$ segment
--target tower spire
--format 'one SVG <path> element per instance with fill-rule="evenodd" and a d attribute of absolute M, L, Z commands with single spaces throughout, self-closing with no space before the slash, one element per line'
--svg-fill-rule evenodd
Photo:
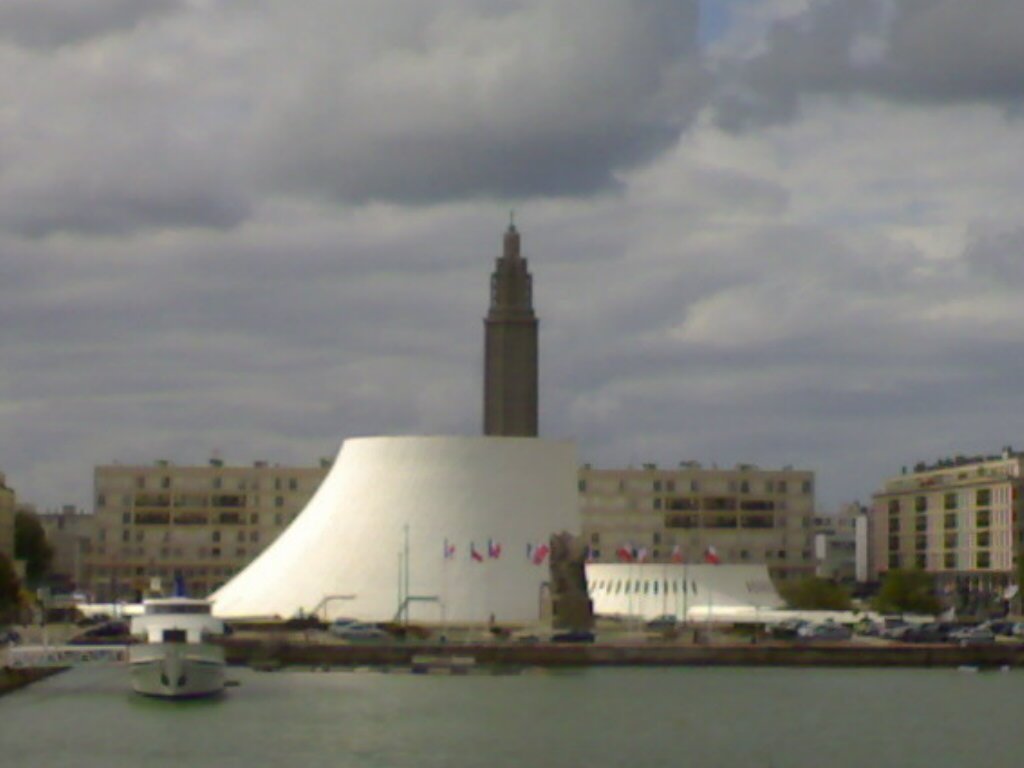
<path fill-rule="evenodd" d="M 509 229 L 504 234 L 503 253 L 496 261 L 491 280 L 490 308 L 485 323 L 484 422 L 484 435 L 536 436 L 538 432 L 538 322 L 533 309 L 532 296 L 532 280 L 526 259 L 521 257 L 519 233 L 515 226 L 514 211 L 510 211 Z"/>

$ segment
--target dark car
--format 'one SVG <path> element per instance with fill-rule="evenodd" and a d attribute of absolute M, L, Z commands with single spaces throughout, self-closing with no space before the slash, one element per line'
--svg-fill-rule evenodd
<path fill-rule="evenodd" d="M 108 621 L 90 628 L 70 639 L 69 644 L 98 644 L 129 641 L 130 637 L 129 625 L 122 621 Z"/>
<path fill-rule="evenodd" d="M 554 634 L 551 637 L 551 642 L 560 643 L 591 643 L 595 641 L 595 636 L 593 632 L 586 630 L 571 630 Z"/>
<path fill-rule="evenodd" d="M 18 644 L 21 640 L 20 634 L 12 628 L 2 628 L 0 631 L 0 645 L 13 644 Z"/>
<path fill-rule="evenodd" d="M 919 643 L 933 643 L 944 642 L 948 640 L 951 627 L 947 624 L 935 622 L 931 622 L 908 628 L 901 639 L 906 642 Z"/>

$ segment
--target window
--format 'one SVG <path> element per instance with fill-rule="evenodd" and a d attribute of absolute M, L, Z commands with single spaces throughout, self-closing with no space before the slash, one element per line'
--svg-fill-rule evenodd
<path fill-rule="evenodd" d="M 895 551 L 899 549 L 899 545 L 900 541 L 898 536 L 889 536 L 889 547 L 890 551 Z"/>
<path fill-rule="evenodd" d="M 672 480 L 667 480 L 665 486 L 667 492 L 675 492 L 675 482 Z"/>
<path fill-rule="evenodd" d="M 220 557 L 221 553 L 221 551 L 219 547 L 214 547 L 211 552 L 211 556 L 214 557 Z"/>
<path fill-rule="evenodd" d="M 889 519 L 889 528 L 890 532 L 899 532 L 901 528 L 900 523 L 900 519 L 897 517 Z"/>
<path fill-rule="evenodd" d="M 944 567 L 947 569 L 956 569 L 956 553 L 946 553 L 944 557 Z"/>
<path fill-rule="evenodd" d="M 919 551 L 927 548 L 927 535 L 919 535 L 915 537 L 915 549 Z"/>
<path fill-rule="evenodd" d="M 915 567 L 924 570 L 927 566 L 926 555 L 922 554 L 917 554 L 915 557 Z"/>
<path fill-rule="evenodd" d="M 986 488 L 977 490 L 976 495 L 976 505 L 980 507 L 983 506 L 989 506 L 991 503 L 991 490 Z"/>
<path fill-rule="evenodd" d="M 221 540 L 221 535 L 220 531 L 213 531 L 211 535 L 211 540 L 214 542 L 220 542 Z"/>
<path fill-rule="evenodd" d="M 922 532 L 927 531 L 927 515 L 918 515 L 915 520 L 915 532 Z"/>
<path fill-rule="evenodd" d="M 104 494 L 98 494 L 97 499 L 97 506 L 102 507 L 106 505 L 106 499 Z"/>
<path fill-rule="evenodd" d="M 953 510 L 957 509 L 957 493 L 947 493 L 944 497 L 944 509 L 949 510 Z"/>
<path fill-rule="evenodd" d="M 811 481 L 804 481 L 802 484 L 802 492 L 804 495 L 808 495 L 812 493 L 812 485 Z"/>
<path fill-rule="evenodd" d="M 991 567 L 991 560 L 990 553 L 986 551 L 979 551 L 976 556 L 976 568 L 987 568 Z"/>
<path fill-rule="evenodd" d="M 126 542 L 130 541 L 130 531 L 126 529 L 122 531 L 122 542 Z"/>
<path fill-rule="evenodd" d="M 750 486 L 749 481 L 743 480 L 740 484 L 740 492 L 745 494 L 750 492 Z"/>
<path fill-rule="evenodd" d="M 212 483 L 212 488 L 218 490 L 222 488 L 222 478 L 218 477 L 214 477 Z"/>
<path fill-rule="evenodd" d="M 128 511 L 122 514 L 122 520 L 123 524 L 127 525 L 131 525 L 131 515 Z"/>
<path fill-rule="evenodd" d="M 987 531 L 982 532 L 978 532 L 976 535 L 976 542 L 978 547 L 989 547 L 991 544 L 991 534 Z"/>
<path fill-rule="evenodd" d="M 578 491 L 582 493 L 586 491 L 587 485 L 586 480 L 580 479 L 578 482 Z"/>
<path fill-rule="evenodd" d="M 927 511 L 927 497 L 921 496 L 915 497 L 915 512 L 923 512 Z"/>
<path fill-rule="evenodd" d="M 283 497 L 279 496 L 278 496 L 276 497 L 275 498 L 275 506 L 278 507 L 283 507 L 284 505 L 284 501 Z"/>
<path fill-rule="evenodd" d="M 653 501 L 653 509 L 658 510 L 662 509 L 662 502 L 661 498 L 654 498 Z"/>
<path fill-rule="evenodd" d="M 788 482 L 784 480 L 780 480 L 778 484 L 778 491 L 781 493 L 788 493 Z"/>
<path fill-rule="evenodd" d="M 168 475 L 161 478 L 161 488 L 165 489 L 169 489 L 171 486 L 171 479 Z"/>
<path fill-rule="evenodd" d="M 958 534 L 954 533 L 946 533 L 944 539 L 944 544 L 946 549 L 955 549 L 958 545 Z"/>
<path fill-rule="evenodd" d="M 244 542 L 246 539 L 246 535 L 244 530 L 237 531 L 236 540 L 239 542 Z"/>
<path fill-rule="evenodd" d="M 652 542 L 656 545 L 661 543 L 661 535 L 659 532 L 655 532 L 652 536 Z"/>
<path fill-rule="evenodd" d="M 662 482 L 656 479 L 653 483 L 653 492 L 660 493 L 662 489 Z"/>
<path fill-rule="evenodd" d="M 956 513 L 953 513 L 944 515 L 944 526 L 946 530 L 955 529 L 958 527 L 957 521 L 958 519 Z"/>
<path fill-rule="evenodd" d="M 296 478 L 290 478 L 288 484 L 289 490 L 294 491 L 298 489 L 298 482 Z"/>
<path fill-rule="evenodd" d="M 979 510 L 976 514 L 976 526 L 979 528 L 989 527 L 990 523 L 991 514 L 989 510 Z"/>
<path fill-rule="evenodd" d="M 893 499 L 888 502 L 888 511 L 890 515 L 897 515 L 900 511 L 900 505 L 899 500 Z"/>
<path fill-rule="evenodd" d="M 592 544 L 599 544 L 600 542 L 600 534 L 598 533 L 592 533 L 590 537 L 590 540 Z"/>

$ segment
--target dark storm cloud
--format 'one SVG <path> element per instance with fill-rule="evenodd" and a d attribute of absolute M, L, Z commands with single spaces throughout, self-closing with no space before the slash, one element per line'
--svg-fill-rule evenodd
<path fill-rule="evenodd" d="M 1000 284 L 1019 287 L 1024 286 L 1024 227 L 1008 228 L 975 232 L 970 239 L 965 255 L 968 266 L 977 274 L 991 279 Z"/>
<path fill-rule="evenodd" d="M 130 30 L 147 19 L 168 15 L 185 8 L 186 0 L 4 0 L 0 5 L 0 40 L 27 47 L 48 48 L 72 44 L 113 33 Z"/>
<path fill-rule="evenodd" d="M 675 139 L 701 103 L 703 83 L 697 43 L 696 1 L 624 3 L 619 0 L 561 0 L 555 3 L 520 0 L 512 3 L 445 2 L 434 12 L 409 13 L 397 35 L 389 11 L 359 5 L 355 11 L 328 3 L 308 3 L 301 18 L 284 11 L 281 56 L 296 59 L 298 44 L 312 66 L 276 67 L 269 73 L 255 137 L 259 154 L 265 158 L 264 175 L 280 188 L 317 193 L 350 202 L 381 200 L 422 203 L 478 197 L 527 197 L 535 195 L 584 195 L 615 186 L 615 173 L 652 157 Z M 338 38 L 311 42 L 303 32 L 313 25 L 339 29 Z M 389 38 L 374 38 L 383 22 Z"/>
<path fill-rule="evenodd" d="M 1020 108 L 1024 95 L 1024 5 L 1017 0 L 865 0 L 861 1 L 827 0 L 812 4 L 806 12 L 776 22 L 767 37 L 766 49 L 744 62 L 722 61 L 719 73 L 717 102 L 719 122 L 730 128 L 793 118 L 803 96 L 868 94 L 895 100 L 941 104 L 958 103 L 988 103 L 1011 109 Z"/>

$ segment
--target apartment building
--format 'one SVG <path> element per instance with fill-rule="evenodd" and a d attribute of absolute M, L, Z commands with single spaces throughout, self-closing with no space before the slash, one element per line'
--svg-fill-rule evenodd
<path fill-rule="evenodd" d="M 91 553 L 95 516 L 78 510 L 74 505 L 65 505 L 60 510 L 38 514 L 37 518 L 45 533 L 47 541 L 53 549 L 53 556 L 50 566 L 48 580 L 55 591 L 67 593 L 79 590 L 86 582 L 85 560 Z"/>
<path fill-rule="evenodd" d="M 145 593 L 168 593 L 177 577 L 182 578 L 190 595 L 203 596 L 220 587 L 271 543 L 295 518 L 326 476 L 331 464 L 327 459 L 312 467 L 285 467 L 258 461 L 250 466 L 228 466 L 215 458 L 206 465 L 178 466 L 162 460 L 148 466 L 105 465 L 94 468 L 95 511 L 91 549 L 84 558 L 84 579 L 86 587 L 98 601 L 134 599 Z"/>
<path fill-rule="evenodd" d="M 597 469 L 585 464 L 579 472 L 579 496 L 584 538 L 595 562 L 616 562 L 622 550 L 631 549 L 650 562 L 703 562 L 710 549 L 721 563 L 741 564 L 766 563 L 773 578 L 780 581 L 814 575 L 815 568 L 812 525 L 814 510 L 814 472 L 789 468 L 770 470 L 744 464 L 731 469 L 705 468 L 695 462 L 685 462 L 674 468 L 661 468 L 653 464 L 623 469 Z"/>
<path fill-rule="evenodd" d="M 1024 455 L 1007 448 L 999 455 L 983 457 L 959 457 L 942 460 L 931 465 L 921 464 L 885 481 L 883 488 L 873 495 L 871 530 L 874 568 L 880 576 L 890 569 L 920 569 L 935 575 L 939 591 L 961 606 L 1001 600 L 1008 588 L 1017 583 L 1016 569 L 1021 547 L 1022 465 Z"/>

